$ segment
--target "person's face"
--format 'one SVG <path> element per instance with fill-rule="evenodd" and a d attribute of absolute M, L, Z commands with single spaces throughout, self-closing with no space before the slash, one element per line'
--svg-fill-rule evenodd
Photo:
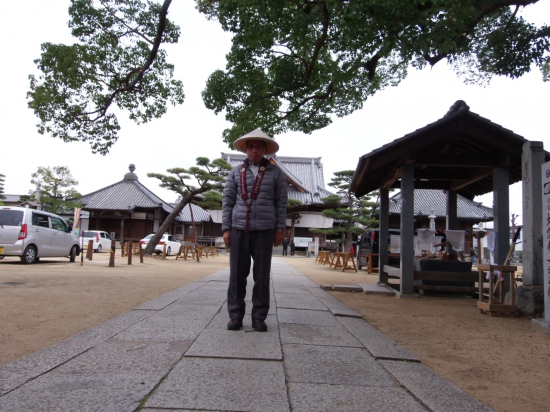
<path fill-rule="evenodd" d="M 255 164 L 259 162 L 263 157 L 265 153 L 265 142 L 260 140 L 251 140 L 247 142 L 246 153 L 251 162 Z"/>

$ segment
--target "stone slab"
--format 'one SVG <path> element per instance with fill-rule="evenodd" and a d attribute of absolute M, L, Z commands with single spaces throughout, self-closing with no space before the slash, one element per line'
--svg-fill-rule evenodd
<path fill-rule="evenodd" d="M 272 412 L 286 412 L 290 410 L 288 401 L 284 370 L 282 362 L 232 359 L 186 358 L 178 364 L 147 401 L 144 406 L 148 408 L 163 408 L 201 410 L 245 411 Z"/>
<path fill-rule="evenodd" d="M 325 326 L 335 325 L 337 321 L 331 313 L 327 311 L 299 310 L 288 309 L 282 308 L 278 308 L 277 315 L 279 323 L 290 323 L 310 325 L 327 325 Z"/>
<path fill-rule="evenodd" d="M 300 274 L 300 276 L 297 276 L 297 278 L 303 286 L 308 287 L 317 287 L 318 285 L 314 282 L 309 279 L 305 276 Z"/>
<path fill-rule="evenodd" d="M 361 318 L 361 315 L 342 303 L 332 296 L 329 295 L 325 297 L 318 297 L 317 299 L 327 307 L 331 313 L 335 316 L 349 317 L 356 318 Z"/>
<path fill-rule="evenodd" d="M 301 344 L 352 347 L 363 347 L 363 345 L 340 324 L 334 324 L 329 326 L 317 325 L 304 325 L 288 323 L 280 323 L 279 325 L 281 340 L 282 344 Z"/>
<path fill-rule="evenodd" d="M 310 383 L 340 385 L 350 385 L 370 387 L 397 387 L 396 383 L 389 373 L 363 348 L 357 348 L 288 344 L 283 344 L 283 350 L 287 377 L 289 382 L 298 383 Z"/>
<path fill-rule="evenodd" d="M 311 310 L 326 311 L 327 309 L 315 296 L 311 295 L 306 295 L 284 294 L 275 292 L 275 299 L 277 308 L 287 308 L 298 309 Z"/>
<path fill-rule="evenodd" d="M 309 287 L 307 288 L 309 292 L 313 295 L 317 297 L 322 297 L 331 296 L 326 292 L 322 288 L 318 286 L 316 287 Z"/>
<path fill-rule="evenodd" d="M 107 340 L 123 330 L 152 315 L 146 311 L 130 311 L 126 313 L 80 333 L 63 341 L 25 357 L 8 364 L 0 367 L 0 396 L 36 377 L 66 362 L 72 358 Z"/>
<path fill-rule="evenodd" d="M 402 412 L 426 412 L 425 408 L 404 390 L 400 388 L 375 388 L 345 385 L 309 384 L 299 383 L 289 383 L 289 390 L 290 401 L 293 412 L 327 411 L 336 412 L 377 412 L 381 411 Z"/>
<path fill-rule="evenodd" d="M 395 296 L 395 293 L 387 288 L 383 286 L 374 284 L 359 284 L 359 285 L 362 289 L 362 291 L 366 294 L 378 294 Z"/>
<path fill-rule="evenodd" d="M 55 412 L 78 411 L 127 412 L 132 412 L 136 410 L 139 404 L 156 385 L 159 379 L 152 379 L 150 375 L 143 376 L 118 374 L 114 375 L 95 374 L 91 375 L 67 374 L 54 372 L 41 376 L 0 398 L 0 411 L 4 412 L 21 411 L 42 411 Z"/>
<path fill-rule="evenodd" d="M 116 335 L 113 339 L 118 341 L 149 342 L 180 342 L 188 346 L 197 338 L 200 333 L 208 324 L 219 310 L 221 306 L 191 305 L 172 305 L 162 310 L 157 312 L 152 316 L 130 327 Z"/>
<path fill-rule="evenodd" d="M 345 318 L 337 318 L 372 354 L 377 359 L 382 359 L 405 360 L 413 362 L 420 362 L 420 360 L 414 355 L 399 345 L 370 324 L 361 319 Z"/>
<path fill-rule="evenodd" d="M 173 291 L 174 292 L 169 292 L 163 295 L 142 304 L 134 308 L 133 310 L 160 310 L 171 304 L 182 297 L 185 293 L 182 294 L 181 292 Z"/>
<path fill-rule="evenodd" d="M 220 290 L 204 291 L 201 292 L 199 288 L 198 290 L 191 292 L 174 302 L 174 305 L 211 305 L 222 304 L 226 300 L 227 296 L 227 291 Z"/>
<path fill-rule="evenodd" d="M 311 295 L 311 294 L 308 289 L 301 285 L 292 287 L 287 286 L 279 287 L 275 284 L 274 286 L 274 290 L 276 293 L 289 294 Z"/>
<path fill-rule="evenodd" d="M 320 287 L 323 290 L 331 290 L 332 292 L 333 288 L 333 285 L 329 284 L 321 284 Z"/>
<path fill-rule="evenodd" d="M 180 360 L 188 346 L 182 342 L 172 343 L 148 342 L 144 343 L 136 342 L 108 341 L 97 346 L 65 363 L 57 368 L 55 373 L 82 375 L 94 375 L 98 374 L 113 375 L 129 375 L 144 376 L 149 375 L 157 377 L 157 381 L 167 374 L 174 365 Z"/>
<path fill-rule="evenodd" d="M 202 357 L 225 358 L 251 359 L 268 360 L 282 360 L 282 355 L 281 346 L 279 338 L 279 330 L 275 316 L 269 315 L 266 320 L 268 328 L 268 332 L 257 332 L 252 329 L 249 322 L 245 322 L 245 327 L 238 331 L 228 331 L 226 325 L 228 321 L 227 317 L 223 316 L 222 322 L 216 322 L 202 332 L 185 354 L 186 357 Z"/>
<path fill-rule="evenodd" d="M 361 292 L 364 290 L 359 286 L 355 285 L 351 285 L 335 284 L 333 288 L 334 291 L 338 291 L 357 292 Z"/>
<path fill-rule="evenodd" d="M 493 412 L 495 411 L 466 393 L 425 366 L 419 363 L 398 361 L 383 360 L 379 363 L 388 370 L 395 378 L 403 386 L 414 396 L 428 406 L 431 410 L 439 412 L 468 412 L 472 411 L 481 412 Z"/>

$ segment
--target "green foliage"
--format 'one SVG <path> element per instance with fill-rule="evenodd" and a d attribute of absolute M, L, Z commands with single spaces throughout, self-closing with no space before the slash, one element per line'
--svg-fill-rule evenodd
<path fill-rule="evenodd" d="M 534 0 L 501 1 L 489 0 L 368 0 L 346 1 L 323 0 L 317 1 L 287 0 L 197 0 L 199 10 L 209 18 L 218 20 L 225 30 L 234 34 L 231 52 L 227 56 L 227 68 L 212 73 L 203 92 L 204 104 L 216 113 L 225 112 L 226 119 L 235 125 L 224 131 L 224 140 L 229 143 L 257 126 L 272 136 L 290 130 L 310 133 L 331 123 L 333 115 L 343 117 L 361 108 L 368 97 L 389 86 L 395 86 L 405 78 L 410 67 L 423 68 L 446 59 L 467 82 L 486 83 L 494 75 L 516 78 L 530 71 L 533 64 L 542 69 L 545 81 L 549 79 L 550 27 L 536 27 L 517 15 L 518 8 L 535 4 Z"/>
<path fill-rule="evenodd" d="M 298 206 L 302 206 L 303 204 L 304 203 L 299 200 L 295 199 L 292 199 L 288 198 L 287 201 L 287 208 L 290 208 Z"/>
<path fill-rule="evenodd" d="M 41 58 L 34 61 L 41 73 L 38 77 L 30 75 L 29 106 L 39 118 L 38 131 L 42 134 L 50 134 L 65 141 L 88 141 L 94 153 L 106 154 L 116 141 L 120 126 L 111 106 L 116 105 L 120 111 L 127 111 L 129 118 L 140 124 L 161 116 L 167 111 L 167 101 L 174 105 L 183 103 L 184 95 L 181 82 L 173 79 L 173 65 L 166 63 L 166 51 L 158 49 L 161 43 L 177 43 L 180 34 L 179 27 L 167 20 L 166 15 L 170 1 L 166 0 L 163 7 L 152 1 L 144 2 L 140 0 L 72 0 L 69 12 L 71 18 L 68 24 L 78 42 L 72 45 L 43 43 Z"/>
<path fill-rule="evenodd" d="M 345 238 L 345 250 L 349 250 L 352 240 L 352 235 L 361 235 L 365 230 L 361 225 L 367 227 L 378 227 L 377 213 L 379 205 L 378 200 L 372 202 L 373 193 L 364 198 L 356 198 L 354 194 L 348 191 L 355 171 L 351 170 L 334 172 L 334 176 L 328 185 L 337 189 L 337 194 L 320 199 L 329 207 L 322 212 L 323 216 L 342 221 L 340 226 L 334 226 L 328 229 L 320 229 L 314 228 L 308 229 L 313 233 L 324 234 L 330 236 L 342 236 L 338 241 Z"/>
<path fill-rule="evenodd" d="M 144 253 L 150 255 L 160 240 L 162 236 L 168 229 L 176 218 L 187 204 L 192 203 L 204 208 L 216 210 L 221 208 L 221 202 L 222 198 L 220 193 L 223 189 L 223 183 L 231 167 L 225 160 L 219 158 L 212 161 L 205 157 L 198 157 L 196 160 L 197 166 L 191 167 L 187 169 L 183 168 L 172 168 L 166 170 L 171 175 L 166 175 L 155 173 L 148 173 L 148 177 L 156 178 L 160 180 L 159 186 L 173 191 L 181 195 L 181 200 L 168 216 L 154 236 L 149 241 Z M 189 182 L 190 178 L 194 181 Z"/>
<path fill-rule="evenodd" d="M 31 184 L 35 185 L 40 185 L 40 202 L 43 210 L 53 213 L 72 212 L 75 207 L 81 207 L 81 195 L 73 186 L 78 185 L 78 181 L 74 179 L 68 167 L 64 166 L 58 166 L 53 168 L 40 166 L 35 173 L 32 174 Z M 21 198 L 29 200 L 33 198 L 34 190 L 30 190 L 28 195 Z"/>
<path fill-rule="evenodd" d="M 223 190 L 223 183 L 227 174 L 231 167 L 226 161 L 220 158 L 212 161 L 204 157 L 199 157 L 196 159 L 197 165 L 189 168 L 171 168 L 166 171 L 171 175 L 165 175 L 157 173 L 148 173 L 148 177 L 156 178 L 160 180 L 159 186 L 168 189 L 177 193 L 183 197 L 191 197 L 193 204 L 198 202 L 194 200 L 197 195 L 205 194 L 202 196 L 213 201 L 214 198 L 212 194 L 206 195 L 206 192 L 219 191 Z M 194 181 L 189 182 L 190 178 Z"/>

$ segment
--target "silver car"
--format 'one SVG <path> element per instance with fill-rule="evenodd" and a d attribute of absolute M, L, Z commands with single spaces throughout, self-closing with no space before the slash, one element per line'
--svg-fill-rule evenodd
<path fill-rule="evenodd" d="M 75 261 L 76 256 L 80 254 L 80 248 L 76 236 L 72 233 L 72 229 L 60 216 L 50 213 L 27 208 L 1 206 L 0 211 L 0 256 L 19 256 L 22 263 L 29 264 L 38 261 L 40 257 L 69 257 L 71 263 Z"/>

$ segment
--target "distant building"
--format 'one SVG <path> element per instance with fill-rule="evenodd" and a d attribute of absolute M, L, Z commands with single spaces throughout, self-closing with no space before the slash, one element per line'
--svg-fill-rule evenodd
<path fill-rule="evenodd" d="M 309 228 L 331 228 L 334 222 L 332 218 L 323 217 L 321 213 L 326 207 L 321 199 L 334 194 L 325 188 L 323 169 L 320 157 L 302 157 L 270 155 L 265 157 L 273 164 L 278 166 L 285 174 L 288 187 L 288 198 L 300 201 L 303 205 L 292 208 L 287 215 L 287 227 L 288 235 L 295 237 L 314 238 Z M 222 153 L 222 158 L 235 167 L 241 165 L 246 158 L 246 154 L 236 153 Z"/>
<path fill-rule="evenodd" d="M 81 221 L 81 230 L 100 230 L 108 232 L 117 240 L 128 240 L 137 241 L 149 234 L 156 232 L 167 217 L 174 208 L 174 204 L 167 203 L 139 182 L 138 177 L 134 172 L 135 166 L 131 164 L 123 180 L 91 193 L 82 196 L 83 211 L 89 214 L 83 214 Z M 193 229 L 191 223 L 190 207 L 188 204 L 172 224 L 168 232 L 180 240 L 193 240 Z M 221 236 L 213 232 L 215 228 L 207 211 L 195 205 L 191 205 L 198 236 Z"/>

